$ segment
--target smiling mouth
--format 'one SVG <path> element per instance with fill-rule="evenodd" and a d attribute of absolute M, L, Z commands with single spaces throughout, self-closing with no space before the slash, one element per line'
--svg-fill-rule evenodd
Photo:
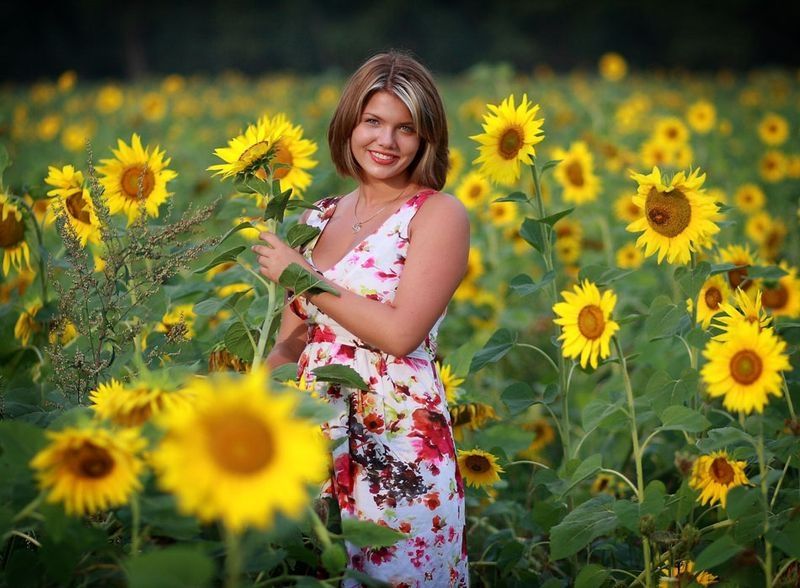
<path fill-rule="evenodd" d="M 399 158 L 397 156 L 384 154 L 379 152 L 373 151 L 369 151 L 369 152 L 373 159 L 380 163 L 389 163 L 394 161 Z"/>

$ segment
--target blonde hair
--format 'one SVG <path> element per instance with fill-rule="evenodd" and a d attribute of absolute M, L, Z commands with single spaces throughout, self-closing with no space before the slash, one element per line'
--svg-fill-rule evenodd
<path fill-rule="evenodd" d="M 357 125 L 367 102 L 377 91 L 386 91 L 397 97 L 409 110 L 420 140 L 420 146 L 416 156 L 409 166 L 410 181 L 439 190 L 444 186 L 448 167 L 448 132 L 445 112 L 441 98 L 429 71 L 413 57 L 397 50 L 373 55 L 349 79 L 344 89 L 328 129 L 328 141 L 332 160 L 339 175 L 362 179 L 362 169 L 353 156 L 350 146 L 350 136 Z"/>

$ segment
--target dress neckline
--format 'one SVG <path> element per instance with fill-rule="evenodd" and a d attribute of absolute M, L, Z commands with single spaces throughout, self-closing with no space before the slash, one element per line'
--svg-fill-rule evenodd
<path fill-rule="evenodd" d="M 364 244 L 375 235 L 382 231 L 391 219 L 397 215 L 408 205 L 422 194 L 427 192 L 434 193 L 435 190 L 425 188 L 412 195 L 407 199 L 375 229 L 366 235 L 352 247 L 346 251 L 344 255 L 328 268 L 321 271 L 313 259 L 313 253 L 329 222 L 335 213 L 339 203 L 344 196 L 337 197 L 329 206 L 333 206 L 333 210 L 323 222 L 320 232 L 317 236 L 308 254 L 308 260 L 314 268 L 324 275 L 330 272 L 336 268 L 354 252 L 363 247 Z"/>

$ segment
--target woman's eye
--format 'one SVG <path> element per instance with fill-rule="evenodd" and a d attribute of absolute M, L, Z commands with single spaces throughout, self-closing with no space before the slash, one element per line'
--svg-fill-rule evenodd
<path fill-rule="evenodd" d="M 371 118 L 369 118 L 365 120 L 366 123 L 372 125 L 378 124 L 378 123 L 377 119 Z"/>
<path fill-rule="evenodd" d="M 403 130 L 403 132 L 411 134 L 415 132 L 414 128 L 410 126 L 405 125 L 401 127 L 401 130 Z"/>

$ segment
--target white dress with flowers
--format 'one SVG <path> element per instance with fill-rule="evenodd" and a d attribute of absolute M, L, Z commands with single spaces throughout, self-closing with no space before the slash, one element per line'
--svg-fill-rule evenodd
<path fill-rule="evenodd" d="M 393 357 L 365 343 L 307 301 L 298 298 L 291 309 L 308 323 L 308 344 L 299 358 L 298 374 L 337 409 L 336 416 L 322 425 L 324 433 L 333 441 L 332 474 L 321 495 L 336 497 L 342 516 L 375 522 L 409 535 L 391 547 L 371 549 L 347 544 L 349 567 L 399 587 L 468 586 L 465 534 L 464 486 L 458 469 L 449 414 L 442 382 L 434 364 L 436 334 L 443 314 L 420 347 L 405 357 Z M 392 302 L 400 280 L 409 243 L 408 228 L 413 215 L 434 191 L 426 190 L 410 198 L 374 232 L 370 234 L 323 275 L 337 286 L 384 303 Z M 355 369 L 370 387 L 366 392 L 314 380 L 312 369 L 338 363 Z M 312 212 L 306 223 L 323 231 L 340 198 L 331 196 L 316 203 L 322 210 Z M 319 235 L 301 250 L 309 264 Z M 358 585 L 347 580 L 344 585 Z"/>

